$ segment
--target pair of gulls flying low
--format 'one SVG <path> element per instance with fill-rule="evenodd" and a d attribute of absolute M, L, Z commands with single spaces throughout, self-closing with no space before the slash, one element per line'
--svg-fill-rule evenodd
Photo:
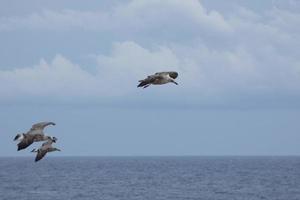
<path fill-rule="evenodd" d="M 36 162 L 42 159 L 48 152 L 59 151 L 61 150 L 52 146 L 52 144 L 56 142 L 58 138 L 45 135 L 43 131 L 45 127 L 49 126 L 50 125 L 55 125 L 55 123 L 51 122 L 39 122 L 41 123 L 34 124 L 30 130 L 27 133 L 17 134 L 14 139 L 16 141 L 20 141 L 17 146 L 18 146 L 18 151 L 19 151 L 26 148 L 35 142 L 39 142 L 44 141 L 44 142 L 41 147 L 37 149 L 34 149 L 30 152 L 36 152 L 37 154 L 35 159 L 35 163 Z M 152 75 L 150 75 L 146 78 L 142 80 L 138 81 L 140 82 L 138 86 L 136 87 L 141 87 L 146 88 L 150 86 L 151 84 L 154 85 L 160 85 L 168 83 L 173 83 L 177 85 L 179 84 L 174 80 L 178 77 L 178 73 L 174 71 L 168 71 L 166 72 L 158 72 Z"/>
<path fill-rule="evenodd" d="M 35 163 L 36 162 L 42 159 L 48 152 L 59 151 L 61 150 L 52 146 L 52 144 L 56 142 L 58 138 L 45 135 L 43 131 L 45 127 L 49 126 L 50 125 L 55 125 L 55 123 L 51 122 L 39 122 L 41 123 L 34 124 L 30 130 L 26 133 L 18 134 L 15 136 L 14 141 L 21 141 L 17 144 L 18 148 L 18 151 L 22 150 L 26 148 L 35 142 L 40 142 L 44 141 L 44 142 L 41 147 L 37 149 L 34 149 L 30 152 L 36 152 L 37 154 L 35 159 Z"/>

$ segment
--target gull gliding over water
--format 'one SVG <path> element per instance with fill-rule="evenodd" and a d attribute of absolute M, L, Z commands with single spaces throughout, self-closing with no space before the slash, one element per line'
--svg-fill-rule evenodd
<path fill-rule="evenodd" d="M 30 152 L 37 152 L 36 159 L 35 157 L 35 162 L 39 161 L 40 160 L 49 152 L 57 151 L 61 151 L 61 150 L 52 146 L 52 143 L 54 143 L 58 140 L 54 137 L 50 139 L 49 139 L 44 143 L 42 145 L 38 150 L 34 149 Z"/>
<path fill-rule="evenodd" d="M 179 84 L 174 80 L 178 77 L 178 73 L 174 71 L 170 71 L 168 72 L 158 72 L 153 75 L 151 75 L 144 79 L 139 81 L 141 83 L 136 87 L 141 87 L 145 88 L 151 85 L 160 85 L 172 82 L 173 83 L 177 85 Z"/>
<path fill-rule="evenodd" d="M 46 135 L 45 135 L 43 131 L 45 127 L 51 125 L 55 125 L 55 123 L 53 122 L 39 122 L 41 123 L 34 124 L 30 130 L 26 133 L 18 134 L 15 136 L 14 141 L 18 140 L 20 141 L 18 144 L 18 151 L 26 148 L 35 142 L 45 141 L 51 139 L 51 137 Z"/>

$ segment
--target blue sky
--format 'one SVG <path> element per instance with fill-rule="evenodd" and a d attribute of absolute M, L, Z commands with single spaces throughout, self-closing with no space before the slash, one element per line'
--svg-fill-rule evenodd
<path fill-rule="evenodd" d="M 16 152 L 16 147 L 12 140 L 15 134 L 28 130 L 33 123 L 41 121 L 55 121 L 57 126 L 48 128 L 45 132 L 56 136 L 59 140 L 57 144 L 63 150 L 59 155 L 299 155 L 300 107 L 300 0 L 267 0 L 262 2 L 258 0 L 233 0 L 222 2 L 215 0 L 135 0 L 121 1 L 117 0 L 89 1 L 43 1 L 31 0 L 21 3 L 15 0 L 1 0 L 0 5 L 0 76 L 0 118 L 2 122 L 0 129 L 2 135 L 0 155 L 30 155 L 27 151 Z M 178 86 L 172 84 L 140 90 L 136 88 L 137 81 L 149 74 L 166 70 L 179 71 Z"/>

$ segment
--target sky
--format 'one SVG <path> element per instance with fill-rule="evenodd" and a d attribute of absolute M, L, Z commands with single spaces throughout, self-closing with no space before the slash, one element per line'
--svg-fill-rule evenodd
<path fill-rule="evenodd" d="M 32 124 L 42 121 L 54 121 L 56 126 L 45 128 L 45 133 L 59 138 L 55 146 L 63 150 L 50 156 L 113 156 L 224 155 L 300 155 L 300 13 L 300 0 L 230 0 L 226 1 L 210 0 L 93 0 L 86 1 L 72 0 L 30 0 L 22 2 L 15 0 L 0 0 L 0 121 L 1 147 L 0 156 L 30 156 L 29 150 L 41 144 L 36 144 L 21 152 L 16 152 L 16 145 L 12 140 L 16 134 L 28 131 Z M 157 71 L 178 71 L 177 85 L 169 84 L 158 86 L 151 86 L 146 89 L 137 88 L 138 81 Z"/>

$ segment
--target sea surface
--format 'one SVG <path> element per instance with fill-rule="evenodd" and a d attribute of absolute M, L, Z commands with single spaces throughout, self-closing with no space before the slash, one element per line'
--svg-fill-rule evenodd
<path fill-rule="evenodd" d="M 300 157 L 173 157 L 53 157 L 49 156 L 35 164 L 32 157 L 24 157 L 0 158 L 0 200 L 7 200 L 97 200 L 113 200 L 117 199 L 132 200 L 193 200 L 300 200 Z"/>

